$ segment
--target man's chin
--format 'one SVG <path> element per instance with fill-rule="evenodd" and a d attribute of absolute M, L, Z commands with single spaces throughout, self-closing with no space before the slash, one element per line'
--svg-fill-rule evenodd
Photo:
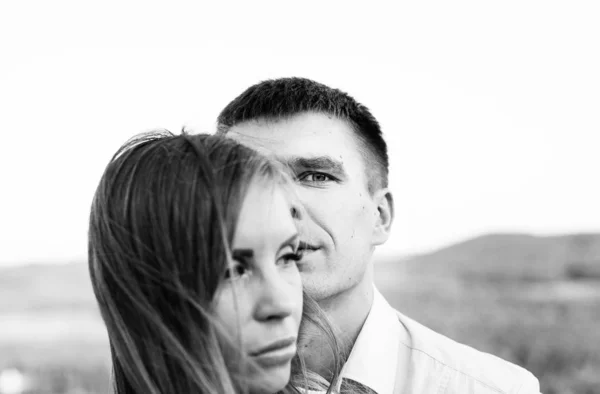
<path fill-rule="evenodd" d="M 327 286 L 327 283 L 323 283 L 322 276 L 321 278 L 318 273 L 316 274 L 307 274 L 302 276 L 303 288 L 304 292 L 315 301 L 319 302 L 330 297 L 332 289 Z"/>

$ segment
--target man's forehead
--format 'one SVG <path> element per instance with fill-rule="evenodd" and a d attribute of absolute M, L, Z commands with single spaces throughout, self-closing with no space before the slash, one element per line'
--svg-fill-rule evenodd
<path fill-rule="evenodd" d="M 310 138 L 343 140 L 350 142 L 354 136 L 354 129 L 347 121 L 325 113 L 315 112 L 308 111 L 281 118 L 266 118 L 262 117 L 241 122 L 230 127 L 227 134 L 238 140 L 242 140 L 262 145 L 284 143 L 289 139 L 299 138 L 304 139 Z"/>
<path fill-rule="evenodd" d="M 255 150 L 264 156 L 282 163 L 287 166 L 295 169 L 299 168 L 329 170 L 340 173 L 345 174 L 343 156 L 334 157 L 324 152 L 319 152 L 312 150 L 300 153 L 298 151 L 290 152 L 286 149 L 287 142 L 278 140 L 277 141 L 261 136 L 253 136 L 242 133 L 231 132 L 226 135 Z"/>
<path fill-rule="evenodd" d="M 233 129 L 227 132 L 226 136 L 254 149 L 265 155 L 270 155 L 274 150 L 274 148 L 282 147 L 286 145 L 285 139 L 279 138 L 274 138 L 278 136 L 271 136 L 257 131 L 249 130 L 245 127 L 244 130 Z"/>
<path fill-rule="evenodd" d="M 227 136 L 257 151 L 262 154 L 294 167 L 319 168 L 330 168 L 341 171 L 346 162 L 362 161 L 359 143 L 357 143 L 354 132 L 345 121 L 322 114 L 307 113 L 284 119 L 257 119 L 243 122 L 232 127 L 227 131 Z"/>
<path fill-rule="evenodd" d="M 344 150 L 342 144 L 322 144 L 323 141 L 318 139 L 309 140 L 300 138 L 288 138 L 280 133 L 272 135 L 261 133 L 248 133 L 245 129 L 242 133 L 233 130 L 227 133 L 227 137 L 231 138 L 244 145 L 249 147 L 266 156 L 277 159 L 283 162 L 292 162 L 297 164 L 303 160 L 315 160 L 319 158 L 329 157 L 333 161 L 341 161 L 346 156 L 350 153 Z M 334 160 L 333 157 L 338 158 Z"/>

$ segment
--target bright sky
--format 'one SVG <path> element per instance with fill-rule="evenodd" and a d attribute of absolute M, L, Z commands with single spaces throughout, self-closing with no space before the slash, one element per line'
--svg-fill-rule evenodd
<path fill-rule="evenodd" d="M 391 3 L 337 1 L 271 2 L 175 2 L 133 1 L 126 2 L 38 1 L 3 2 L 0 6 L 0 185 L 0 265 L 28 262 L 64 262 L 85 259 L 88 214 L 92 195 L 106 163 L 122 142 L 138 132 L 160 127 L 178 131 L 183 125 L 196 132 L 213 132 L 218 111 L 245 88 L 263 79 L 287 76 L 305 76 L 346 91 L 369 107 L 382 124 L 391 154 L 391 184 L 397 207 L 393 236 L 381 253 L 412 253 L 435 248 L 461 239 L 492 231 L 522 231 L 542 234 L 600 230 L 600 71 L 600 3 L 596 1 L 407 1 L 393 9 Z"/>

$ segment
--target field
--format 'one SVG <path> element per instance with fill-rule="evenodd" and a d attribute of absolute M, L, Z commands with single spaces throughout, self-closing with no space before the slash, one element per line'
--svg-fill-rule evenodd
<path fill-rule="evenodd" d="M 479 283 L 414 277 L 409 279 L 419 283 L 401 288 L 380 284 L 380 288 L 392 305 L 405 314 L 425 325 L 451 338 L 479 349 L 499 356 L 526 368 L 540 379 L 543 394 L 596 394 L 600 393 L 600 294 L 600 282 L 575 284 L 572 290 L 580 289 L 583 294 L 589 286 L 595 287 L 595 294 L 574 299 L 563 298 L 557 289 L 569 282 L 545 283 Z M 540 286 L 547 289 L 548 299 L 543 299 L 538 296 Z M 381 269 L 379 275 L 383 275 L 385 270 Z"/>
<path fill-rule="evenodd" d="M 584 235 L 542 238 L 513 235 L 482 237 L 429 254 L 408 259 L 387 259 L 376 263 L 376 283 L 391 304 L 408 316 L 458 341 L 497 355 L 527 368 L 539 378 L 544 394 L 600 394 L 600 269 L 600 235 Z M 0 372 L 0 394 L 17 393 L 108 393 L 109 366 L 106 336 L 93 299 L 85 264 L 68 264 L 60 266 L 30 266 L 0 270 Z"/>

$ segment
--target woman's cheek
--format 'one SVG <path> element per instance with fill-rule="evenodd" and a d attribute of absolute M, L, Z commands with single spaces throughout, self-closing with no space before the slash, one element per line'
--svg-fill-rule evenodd
<path fill-rule="evenodd" d="M 243 322 L 248 320 L 243 318 L 245 313 L 247 315 L 247 306 L 244 302 L 243 289 L 238 286 L 235 289 L 235 295 L 231 283 L 224 288 L 221 289 L 215 298 L 214 310 L 217 318 L 233 339 L 237 340 L 243 332 Z"/>

